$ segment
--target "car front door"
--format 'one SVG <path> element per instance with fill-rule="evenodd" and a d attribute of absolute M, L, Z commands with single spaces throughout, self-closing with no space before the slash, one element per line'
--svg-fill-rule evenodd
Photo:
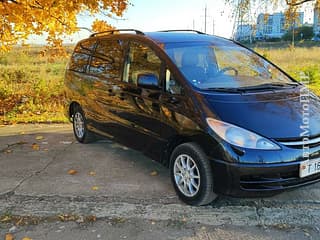
<path fill-rule="evenodd" d="M 122 104 L 126 104 L 128 106 L 126 109 L 122 108 L 123 111 L 119 112 L 119 115 L 122 120 L 122 124 L 125 124 L 127 129 L 126 144 L 146 153 L 148 155 L 154 158 L 158 158 L 160 153 L 160 146 L 163 142 L 161 135 L 160 97 L 162 93 L 163 79 L 165 74 L 164 69 L 164 64 L 156 52 L 148 43 L 132 40 L 128 43 L 128 50 L 124 66 L 123 79 L 123 85 L 121 86 L 122 98 Z"/>

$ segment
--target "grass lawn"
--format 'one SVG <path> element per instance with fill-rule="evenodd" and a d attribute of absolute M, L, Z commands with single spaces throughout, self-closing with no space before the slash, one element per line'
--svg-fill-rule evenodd
<path fill-rule="evenodd" d="M 53 59 L 41 55 L 41 47 L 30 47 L 28 48 L 17 48 L 6 54 L 0 55 L 0 124 L 4 124 L 32 122 L 65 122 L 67 121 L 64 115 L 63 103 L 64 99 L 63 94 L 63 80 L 65 67 L 68 60 L 67 58 L 60 58 Z"/>
<path fill-rule="evenodd" d="M 300 80 L 305 76 L 309 78 L 309 82 L 308 85 L 316 94 L 320 96 L 320 46 L 318 47 L 302 48 L 298 47 L 293 49 L 291 48 L 280 49 L 282 48 L 274 49 L 257 48 L 253 50 L 255 50 L 268 59 L 277 65 L 295 79 Z"/>

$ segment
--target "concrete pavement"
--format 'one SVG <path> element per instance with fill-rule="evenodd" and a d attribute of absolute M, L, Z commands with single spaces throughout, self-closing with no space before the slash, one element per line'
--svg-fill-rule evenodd
<path fill-rule="evenodd" d="M 240 226 L 272 226 L 283 224 L 298 226 L 310 226 L 318 229 L 320 222 L 320 183 L 280 194 L 272 198 L 256 199 L 240 199 L 221 197 L 210 206 L 202 207 L 190 207 L 180 202 L 174 191 L 166 168 L 135 151 L 108 140 L 104 140 L 91 144 L 84 145 L 76 142 L 73 136 L 71 124 L 64 125 L 17 125 L 0 127 L 0 216 L 9 213 L 13 215 L 47 217 L 68 214 L 79 216 L 93 215 L 102 218 L 117 217 L 146 220 L 159 220 L 164 221 L 173 220 L 217 226 L 226 224 Z"/>

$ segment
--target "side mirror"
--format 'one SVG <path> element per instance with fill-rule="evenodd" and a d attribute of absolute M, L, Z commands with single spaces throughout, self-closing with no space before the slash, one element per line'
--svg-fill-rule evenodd
<path fill-rule="evenodd" d="M 155 74 L 149 73 L 142 73 L 144 74 L 139 74 L 137 78 L 137 83 L 138 87 L 140 87 L 148 89 L 160 89 L 159 86 L 159 82 L 158 78 Z"/>

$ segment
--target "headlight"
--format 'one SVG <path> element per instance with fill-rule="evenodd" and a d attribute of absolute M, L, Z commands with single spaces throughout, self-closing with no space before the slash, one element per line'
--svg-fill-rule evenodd
<path fill-rule="evenodd" d="M 245 148 L 256 149 L 273 150 L 277 150 L 281 148 L 274 143 L 267 139 L 254 133 L 244 129 L 228 123 L 211 118 L 206 118 L 207 122 L 211 129 L 224 140 L 229 143 L 233 145 Z"/>

